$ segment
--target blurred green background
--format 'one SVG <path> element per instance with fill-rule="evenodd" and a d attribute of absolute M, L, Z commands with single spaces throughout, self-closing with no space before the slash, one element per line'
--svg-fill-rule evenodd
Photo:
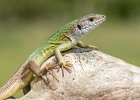
<path fill-rule="evenodd" d="M 92 44 L 97 46 L 100 50 L 111 55 L 122 59 L 126 61 L 135 65 L 140 66 L 140 1 L 136 0 L 0 0 L 0 87 L 14 74 L 18 67 L 30 53 L 48 38 L 52 34 L 62 26 L 67 23 L 75 19 L 90 13 L 95 13 L 104 14 L 107 16 L 107 20 L 101 26 L 91 33 L 86 36 L 86 37 L 82 40 L 88 44 Z M 15 94 L 16 98 L 22 95 L 21 91 Z"/>

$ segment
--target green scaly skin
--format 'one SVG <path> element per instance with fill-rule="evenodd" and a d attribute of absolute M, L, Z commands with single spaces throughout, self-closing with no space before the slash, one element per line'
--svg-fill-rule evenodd
<path fill-rule="evenodd" d="M 28 68 L 32 66 L 30 66 L 27 64 L 31 61 L 32 61 L 36 64 L 41 67 L 42 64 L 51 56 L 55 54 L 56 57 L 61 68 L 62 67 L 67 67 L 66 65 L 66 61 L 63 60 L 61 53 L 61 51 L 65 51 L 68 50 L 77 45 L 77 46 L 84 47 L 91 47 L 95 48 L 92 46 L 86 45 L 81 42 L 80 39 L 83 35 L 84 34 L 89 32 L 99 25 L 100 24 L 105 20 L 105 15 L 91 14 L 86 16 L 85 16 L 75 20 L 69 23 L 64 26 L 50 37 L 47 41 L 33 52 L 25 61 L 19 68 L 12 78 L 2 87 L 0 89 L 0 100 L 6 99 L 7 98 L 11 96 L 17 91 L 24 88 L 25 87 L 31 82 L 33 78 L 33 74 L 36 74 Z M 32 67 L 34 67 L 33 65 Z"/>

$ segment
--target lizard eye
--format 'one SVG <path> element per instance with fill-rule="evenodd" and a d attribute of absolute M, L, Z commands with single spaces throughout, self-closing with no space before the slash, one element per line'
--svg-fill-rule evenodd
<path fill-rule="evenodd" d="M 78 24 L 77 26 L 79 30 L 81 30 L 81 26 Z"/>

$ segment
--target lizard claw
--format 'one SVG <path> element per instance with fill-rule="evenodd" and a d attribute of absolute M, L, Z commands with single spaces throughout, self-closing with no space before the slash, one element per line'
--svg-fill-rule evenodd
<path fill-rule="evenodd" d="M 62 75 L 64 78 L 64 68 L 67 72 L 71 73 L 71 70 L 68 68 L 74 66 L 68 61 L 64 62 L 66 63 L 61 63 L 57 64 L 59 65 L 58 72 L 61 67 Z"/>

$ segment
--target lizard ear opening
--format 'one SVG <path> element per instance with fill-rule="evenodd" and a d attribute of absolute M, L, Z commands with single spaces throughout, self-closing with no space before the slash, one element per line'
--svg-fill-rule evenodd
<path fill-rule="evenodd" d="M 88 19 L 90 20 L 88 21 L 92 21 L 91 22 L 95 19 L 93 17 Z"/>
<path fill-rule="evenodd" d="M 79 30 L 81 30 L 81 26 L 78 24 L 77 26 Z"/>

